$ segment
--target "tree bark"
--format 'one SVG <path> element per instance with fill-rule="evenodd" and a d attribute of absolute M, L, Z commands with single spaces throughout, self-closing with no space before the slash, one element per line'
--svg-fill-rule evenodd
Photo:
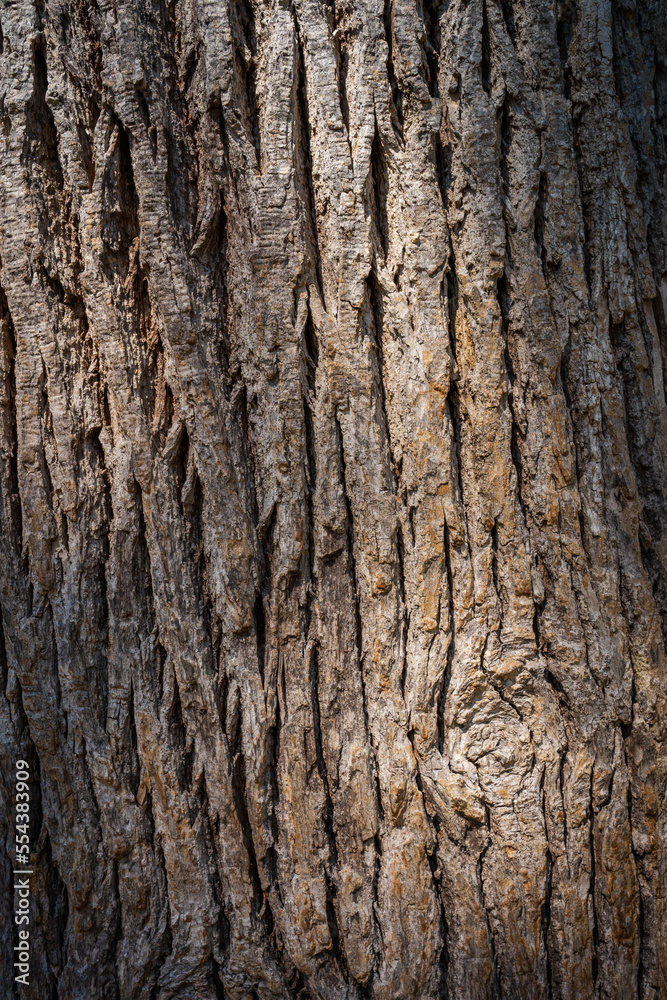
<path fill-rule="evenodd" d="M 2 856 L 0 988 L 6 997 L 72 1000 L 400 1000 L 655 1000 L 667 997 L 667 559 L 665 366 L 667 359 L 667 8 L 662 0 L 2 0 L 0 7 L 0 605 Z M 31 764 L 31 986 L 14 982 L 13 785 L 16 759 Z"/>

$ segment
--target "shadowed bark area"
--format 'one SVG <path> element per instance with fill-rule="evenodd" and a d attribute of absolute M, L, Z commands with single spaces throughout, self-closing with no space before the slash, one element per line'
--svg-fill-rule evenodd
<path fill-rule="evenodd" d="M 0 991 L 10 999 L 102 1000 L 667 1000 L 667 408 L 667 6 L 657 0 L 176 0 L 0 0 L 0 729 L 2 869 Z M 17 756 L 32 764 L 31 987 L 16 987 L 12 965 L 13 773 Z"/>

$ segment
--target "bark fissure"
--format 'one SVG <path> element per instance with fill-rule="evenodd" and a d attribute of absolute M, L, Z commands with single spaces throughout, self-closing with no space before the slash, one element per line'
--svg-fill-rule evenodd
<path fill-rule="evenodd" d="M 312 160 L 310 144 L 311 128 L 309 115 L 307 86 L 303 42 L 295 14 L 295 34 L 297 45 L 296 90 L 297 94 L 296 105 L 298 110 L 297 133 L 297 169 L 306 205 L 306 226 L 308 258 L 314 260 L 316 284 L 324 307 L 326 309 L 322 272 L 322 264 L 313 181 Z"/>
<path fill-rule="evenodd" d="M 495 1000 L 503 1000 L 498 964 L 496 945 L 484 889 L 484 869 L 483 865 L 485 855 L 492 846 L 492 841 L 489 834 L 486 845 L 480 854 L 477 863 L 477 877 L 479 888 L 480 900 L 485 922 L 491 960 L 492 976 L 489 985 Z M 486 806 L 486 826 L 488 831 L 490 823 L 488 806 Z"/>
<path fill-rule="evenodd" d="M 404 124 L 403 109 L 403 96 L 395 74 L 393 55 L 394 45 L 393 22 L 394 13 L 393 0 L 384 0 L 383 15 L 384 34 L 387 47 L 387 57 L 386 66 L 387 78 L 391 96 L 392 124 L 399 139 L 403 141 Z"/>

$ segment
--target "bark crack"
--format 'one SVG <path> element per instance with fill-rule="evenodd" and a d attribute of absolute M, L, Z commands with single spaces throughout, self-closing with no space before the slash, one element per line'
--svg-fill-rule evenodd
<path fill-rule="evenodd" d="M 391 115 L 392 125 L 402 145 L 404 139 L 403 97 L 395 73 L 393 55 L 393 25 L 394 9 L 393 0 L 384 0 L 383 17 L 384 30 L 387 47 L 387 57 L 386 66 L 391 98 Z"/>

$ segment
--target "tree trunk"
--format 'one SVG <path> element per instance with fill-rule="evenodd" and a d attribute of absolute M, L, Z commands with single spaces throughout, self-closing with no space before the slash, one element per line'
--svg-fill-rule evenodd
<path fill-rule="evenodd" d="M 654 1000 L 667 997 L 667 544 L 665 367 L 667 363 L 667 6 L 661 0 L 44 0 L 1 2 L 0 655 L 3 790 L 0 988 L 7 997 L 71 1000 L 416 1000 Z M 14 783 L 17 758 L 31 765 L 30 986 L 14 982 Z"/>

